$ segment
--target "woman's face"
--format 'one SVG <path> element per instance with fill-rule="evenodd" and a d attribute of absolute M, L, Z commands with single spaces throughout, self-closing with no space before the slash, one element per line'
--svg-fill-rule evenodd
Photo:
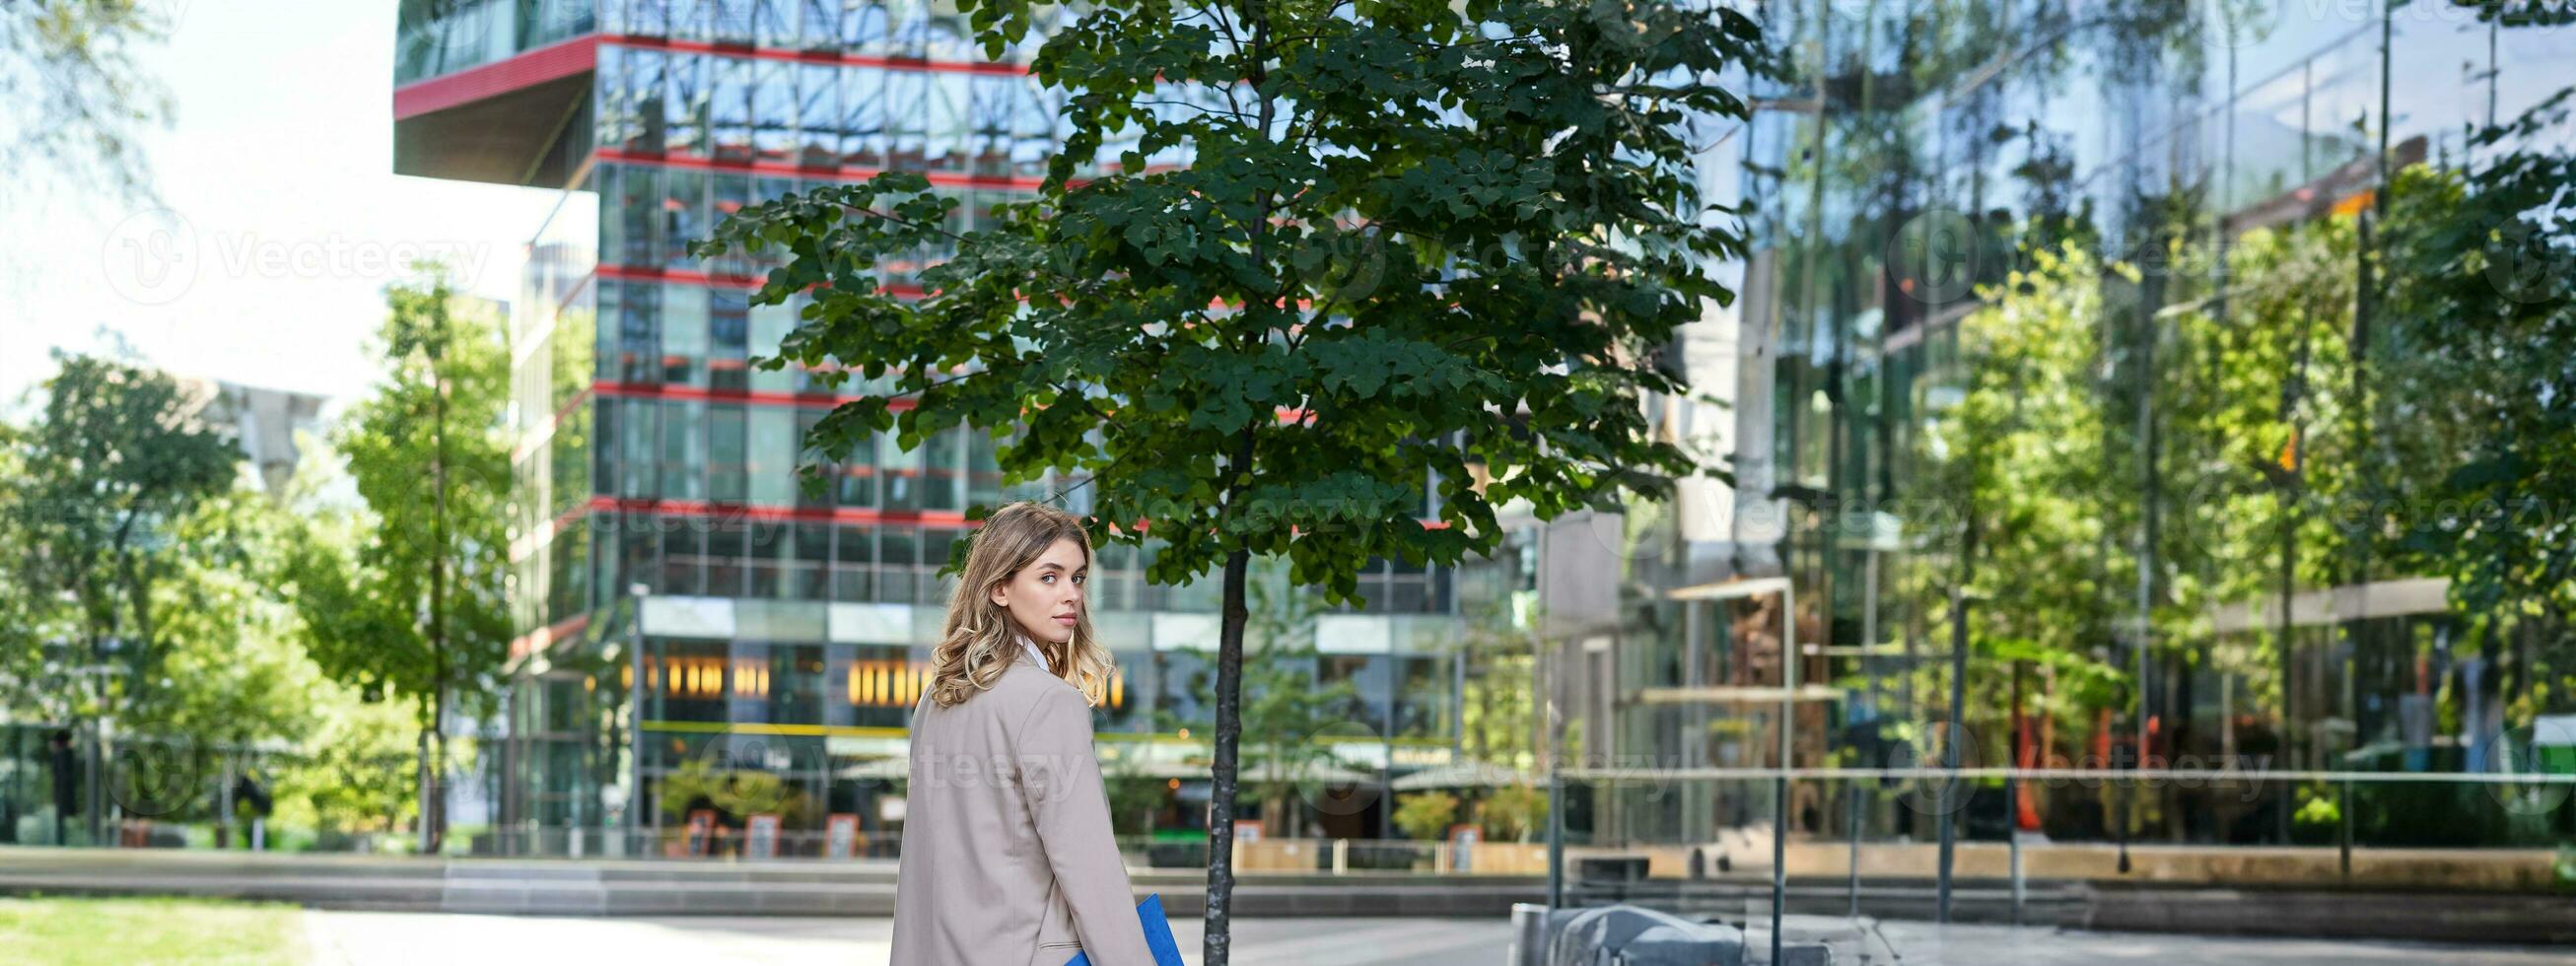
<path fill-rule="evenodd" d="M 992 590 L 992 602 L 1004 608 L 1019 631 L 1035 641 L 1060 644 L 1069 641 L 1084 607 L 1084 585 L 1087 581 L 1087 558 L 1080 544 L 1070 539 L 1059 539 L 1035 560 Z"/>

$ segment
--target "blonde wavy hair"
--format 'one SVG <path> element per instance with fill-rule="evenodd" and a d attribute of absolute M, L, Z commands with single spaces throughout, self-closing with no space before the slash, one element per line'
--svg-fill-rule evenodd
<path fill-rule="evenodd" d="M 940 637 L 933 650 L 930 698 L 943 707 L 952 707 L 995 685 L 1021 652 L 1009 613 L 991 600 L 991 589 L 1008 582 L 1059 540 L 1072 540 L 1080 546 L 1086 567 L 1094 555 L 1082 521 L 1061 509 L 1023 500 L 1002 507 L 973 532 L 964 571 L 953 590 Z M 1059 677 L 1075 685 L 1093 706 L 1103 701 L 1114 667 L 1107 650 L 1095 638 L 1087 598 L 1069 640 L 1061 645 L 1032 637 Z"/>

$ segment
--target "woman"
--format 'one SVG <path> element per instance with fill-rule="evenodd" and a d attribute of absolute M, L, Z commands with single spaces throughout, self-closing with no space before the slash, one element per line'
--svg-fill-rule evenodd
<path fill-rule="evenodd" d="M 1075 516 L 1043 505 L 1021 501 L 998 510 L 975 534 L 933 655 L 933 677 L 912 717 L 910 786 L 897 889 L 891 961 L 898 966 L 1058 966 L 1082 951 L 1098 966 L 1152 966 L 1122 858 L 1115 846 L 1103 784 L 1092 747 L 1090 705 L 1104 696 L 1113 665 L 1093 634 L 1083 596 L 1091 554 L 1086 532 Z"/>

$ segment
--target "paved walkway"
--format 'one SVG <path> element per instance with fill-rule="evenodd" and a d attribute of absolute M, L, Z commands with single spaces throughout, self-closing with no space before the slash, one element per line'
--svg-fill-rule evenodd
<path fill-rule="evenodd" d="M 660 964 L 802 963 L 879 964 L 889 959 L 890 919 L 731 918 L 609 919 L 308 911 L 307 940 L 316 966 L 499 966 L 526 963 L 560 966 L 567 963 Z M 1509 926 L 1502 921 L 1302 918 L 1237 920 L 1232 962 L 1244 966 L 1302 966 L 1330 964 L 1417 964 L 1421 966 L 1493 966 L 1508 958 Z M 1194 964 L 1202 941 L 1200 920 L 1174 920 L 1176 939 Z"/>
<path fill-rule="evenodd" d="M 516 963 L 710 964 L 744 962 L 883 963 L 888 955 L 891 921 L 880 918 L 561 918 L 313 911 L 306 915 L 308 941 L 318 966 L 501 966 Z M 1941 926 L 1897 921 L 1859 930 L 1840 918 L 1798 916 L 1791 919 L 1791 937 L 1833 943 L 1838 966 L 2118 966 L 2125 963 L 2225 963 L 2234 966 L 2416 966 L 2536 966 L 2576 961 L 2565 951 L 2522 948 L 2480 949 L 2355 942 L 2099 934 L 1990 926 Z M 1233 961 L 1244 966 L 1371 966 L 1491 966 L 1505 962 L 1510 939 L 1507 923 L 1487 920 L 1302 918 L 1238 920 Z M 1193 919 L 1173 922 L 1188 959 L 1197 963 L 1201 923 Z M 1757 955 L 1768 946 L 1766 933 L 1747 937 Z"/>
<path fill-rule="evenodd" d="M 1823 941 L 1834 948 L 1836 966 L 1991 966 L 2119 966 L 2125 964 L 2207 963 L 2234 966 L 2521 966 L 2564 965 L 2576 961 L 2567 951 L 2519 947 L 2481 948 L 2349 941 L 2100 933 L 1990 925 L 1939 926 L 1921 922 L 1864 922 L 1860 927 L 1841 917 L 1790 916 L 1786 930 L 1791 940 Z M 1748 935 L 1748 947 L 1767 956 L 1767 921 Z"/>

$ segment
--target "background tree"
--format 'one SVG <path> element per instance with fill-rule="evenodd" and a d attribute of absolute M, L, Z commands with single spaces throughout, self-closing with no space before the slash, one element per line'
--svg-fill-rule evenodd
<path fill-rule="evenodd" d="M 1018 435 L 997 454 L 1006 478 L 1025 481 L 1050 468 L 1087 480 L 1100 540 L 1167 539 L 1148 576 L 1167 585 L 1222 571 L 1206 962 L 1227 963 L 1247 568 L 1256 555 L 1289 559 L 1294 581 L 1348 601 L 1371 557 L 1449 565 L 1502 539 L 1494 505 L 1520 499 L 1542 520 L 1632 494 L 1658 498 L 1695 465 L 1678 447 L 1647 434 L 1642 397 L 1683 392 L 1659 360 L 1677 328 L 1732 297 L 1706 267 L 1744 253 L 1742 235 L 1698 198 L 1692 122 L 1748 114 L 1716 79 L 1760 61 L 1758 27 L 1735 10 L 1500 0 L 1295 4 L 1109 0 L 1068 15 L 1022 0 L 960 3 L 989 53 L 1048 29 L 1031 74 L 1066 95 L 1068 138 L 1034 199 L 998 206 L 992 228 L 956 236 L 923 176 L 899 172 L 738 212 L 697 255 L 775 248 L 788 256 L 754 298 L 773 305 L 813 288 L 814 302 L 769 364 L 893 379 L 887 391 L 838 407 L 812 434 L 833 460 L 893 425 L 904 448 L 959 422 Z M 919 274 L 918 300 L 887 287 L 925 251 L 952 256 Z"/>
<path fill-rule="evenodd" d="M 2568 211 L 2576 161 L 2562 139 L 2576 107 L 2576 88 L 2564 89 L 2510 121 L 2471 132 L 2470 151 L 2485 163 L 2458 173 L 2418 166 L 2399 173 L 2390 193 L 2384 254 L 2389 319 L 2374 350 L 2373 423 L 2396 427 L 2415 421 L 2439 428 L 2450 449 L 2433 463 L 2441 473 L 2412 487 L 2395 486 L 2426 454 L 2401 448 L 2384 452 L 2368 477 L 2377 505 L 2405 511 L 2377 514 L 2369 531 L 2397 535 L 2397 555 L 2451 579 L 2453 604 L 2464 613 L 2498 617 L 2478 644 L 2491 660 L 2512 652 L 2509 700 L 2515 720 L 2568 706 L 2576 687 L 2576 652 L 2565 635 L 2576 604 L 2576 408 L 2576 244 L 2576 218 Z"/>
<path fill-rule="evenodd" d="M 240 481 L 240 454 L 231 436 L 200 418 L 205 399 L 191 396 L 165 373 L 88 355 L 57 352 L 58 371 L 42 388 L 43 402 L 32 424 L 13 435 L 15 467 L 21 474 L 6 505 L 19 573 L 29 578 L 30 608 L 42 609 L 46 599 L 68 594 L 79 654 L 65 656 L 86 665 L 112 659 L 128 663 L 124 672 L 103 682 L 105 707 L 83 707 L 75 713 L 92 714 L 118 706 L 163 677 L 157 588 L 181 566 L 171 535 L 178 522 Z"/>
<path fill-rule="evenodd" d="M 136 47 L 165 40 L 172 25 L 153 4 L 137 0 L 23 0 L 0 5 L 0 86 L 14 92 L 6 107 L 0 107 L 0 168 L 14 172 L 49 171 L 73 189 L 107 190 L 137 200 L 151 193 L 146 166 L 133 140 L 139 128 L 166 120 L 171 110 L 168 92 L 136 62 Z"/>
<path fill-rule="evenodd" d="M 1932 413 L 1920 437 L 1930 503 L 1942 514 L 1926 528 L 1947 566 L 1919 568 L 1914 588 L 1938 626 L 1947 626 L 1949 589 L 1958 585 L 2000 606 L 1970 608 L 1972 660 L 2034 661 L 2062 654 L 2060 683 L 2087 687 L 2090 700 L 2054 705 L 2088 728 L 2084 713 L 2107 704 L 2118 675 L 2094 648 L 2108 636 L 2114 616 L 2098 557 L 2120 490 L 2104 478 L 2103 423 L 2108 414 L 2096 378 L 2104 275 L 2136 272 L 2126 265 L 2106 266 L 2076 245 L 2029 252 L 2029 268 L 2013 272 L 1986 303 L 1961 320 L 1958 400 Z M 1951 662 L 1926 660 L 1914 673 L 1921 708 L 1946 708 Z M 1981 688 L 1967 704 L 1973 708 L 2008 708 L 2003 675 L 1971 675 Z"/>
<path fill-rule="evenodd" d="M 375 696 L 398 696 L 413 703 L 418 724 L 423 852 L 440 849 L 444 820 L 439 807 L 448 751 L 443 726 L 454 701 L 469 715 L 481 713 L 496 693 L 509 629 L 505 595 L 510 449 L 503 420 L 509 393 L 509 354 L 497 318 L 459 299 L 443 274 L 388 290 L 389 314 L 377 337 L 387 373 L 372 395 L 353 406 L 334 441 L 366 506 L 359 537 L 345 554 L 317 541 L 294 567 L 313 658 L 329 675 Z"/>

